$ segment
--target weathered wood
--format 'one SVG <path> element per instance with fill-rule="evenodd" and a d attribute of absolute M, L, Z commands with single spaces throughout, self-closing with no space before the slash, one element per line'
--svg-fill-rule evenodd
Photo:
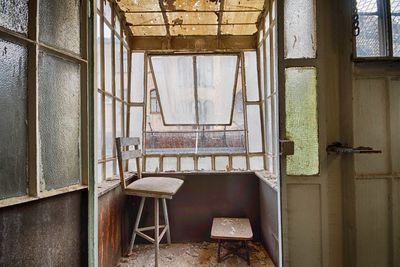
<path fill-rule="evenodd" d="M 140 138 L 138 137 L 123 137 L 125 138 L 120 138 L 121 140 L 121 146 L 132 146 L 139 145 L 140 143 Z"/>
<path fill-rule="evenodd" d="M 211 233 L 211 238 L 221 240 L 251 240 L 253 237 L 253 235 L 250 222 L 248 218 L 214 218 L 213 221 Z"/>
<path fill-rule="evenodd" d="M 122 160 L 134 159 L 135 158 L 141 157 L 141 151 L 139 150 L 133 150 L 129 151 L 125 151 L 121 152 L 121 156 Z"/>

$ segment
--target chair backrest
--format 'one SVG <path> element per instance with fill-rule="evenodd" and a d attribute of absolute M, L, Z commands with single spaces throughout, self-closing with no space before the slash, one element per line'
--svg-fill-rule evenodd
<path fill-rule="evenodd" d="M 140 148 L 139 150 L 140 138 L 136 137 L 135 137 L 117 137 L 116 140 L 116 144 L 117 154 L 119 169 L 121 186 L 125 191 L 126 185 L 124 175 L 124 171 L 123 162 L 124 160 L 135 159 L 136 159 L 136 161 L 137 175 L 139 179 L 143 177 L 141 175 L 140 160 L 141 156 L 142 156 Z M 134 150 L 129 150 L 130 146 L 134 146 Z M 128 148 L 124 151 L 123 149 L 124 147 Z"/>

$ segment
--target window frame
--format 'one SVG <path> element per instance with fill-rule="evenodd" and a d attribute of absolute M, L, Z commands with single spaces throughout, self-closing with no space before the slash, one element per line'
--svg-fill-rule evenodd
<path fill-rule="evenodd" d="M 16 32 L 0 26 L 0 39 L 23 46 L 27 49 L 27 100 L 26 104 L 27 110 L 27 133 L 26 146 L 28 151 L 26 159 L 27 173 L 26 179 L 27 183 L 25 195 L 15 197 L 5 198 L 0 200 L 0 208 L 41 199 L 69 192 L 87 189 L 89 181 L 89 143 L 88 136 L 90 131 L 88 122 L 90 114 L 88 109 L 90 100 L 88 80 L 89 74 L 88 58 L 89 54 L 88 49 L 88 34 L 89 28 L 87 16 L 88 12 L 88 1 L 81 1 L 79 18 L 80 20 L 80 50 L 79 54 L 70 51 L 66 48 L 60 48 L 53 44 L 46 43 L 40 39 L 39 34 L 39 0 L 33 0 L 28 2 L 28 27 L 27 34 Z M 52 56 L 80 65 L 80 96 L 81 100 L 80 119 L 80 182 L 75 184 L 50 190 L 40 189 L 39 162 L 40 159 L 39 124 L 38 90 L 39 72 L 39 54 L 43 52 Z"/>
<path fill-rule="evenodd" d="M 157 89 L 155 88 L 154 88 L 150 90 L 150 113 L 153 114 L 160 114 L 161 112 L 159 104 Z M 155 110 L 153 110 L 153 101 L 155 101 Z M 154 95 L 152 95 L 153 93 L 154 91 Z"/>
<path fill-rule="evenodd" d="M 353 35 L 353 53 L 352 58 L 354 62 L 383 61 L 381 62 L 394 61 L 400 61 L 400 56 L 395 56 L 393 53 L 393 42 L 392 23 L 391 0 L 377 0 L 377 7 L 378 25 L 380 38 L 382 39 L 382 49 L 385 50 L 380 52 L 386 55 L 378 56 L 365 56 L 367 57 L 358 56 L 357 51 L 357 36 Z M 357 11 L 357 15 L 362 16 L 364 15 L 359 12 Z M 357 0 L 353 0 L 357 6 Z M 362 31 L 362 28 L 359 29 Z"/>

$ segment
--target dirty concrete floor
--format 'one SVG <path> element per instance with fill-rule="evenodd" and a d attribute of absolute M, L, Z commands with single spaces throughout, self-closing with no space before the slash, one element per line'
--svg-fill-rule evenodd
<path fill-rule="evenodd" d="M 159 267 L 175 267 L 198 266 L 209 267 L 213 266 L 230 267 L 248 266 L 244 260 L 236 256 L 231 256 L 224 261 L 218 264 L 217 261 L 217 243 L 212 243 L 205 242 L 201 243 L 188 243 L 165 245 L 167 244 L 160 244 L 160 248 Z M 119 267 L 135 267 L 154 266 L 154 245 L 136 245 L 131 256 L 122 258 Z M 267 253 L 260 243 L 249 242 L 251 266 L 262 267 L 275 267 L 275 266 Z M 222 249 L 221 255 L 225 255 Z"/>

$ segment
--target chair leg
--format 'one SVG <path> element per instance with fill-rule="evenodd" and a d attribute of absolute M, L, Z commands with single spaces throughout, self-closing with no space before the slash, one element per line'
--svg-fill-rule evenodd
<path fill-rule="evenodd" d="M 166 199 L 164 197 L 162 200 L 163 207 L 163 211 L 165 223 L 166 227 L 168 227 L 167 230 L 166 235 L 167 233 L 167 243 L 170 244 L 171 244 L 170 226 L 169 221 L 167 207 L 166 203 Z"/>
<path fill-rule="evenodd" d="M 134 243 L 136 236 L 137 229 L 139 228 L 139 225 L 143 209 L 146 197 L 142 197 L 141 200 L 138 213 L 137 216 L 134 227 L 130 244 L 128 254 L 131 254 L 133 249 Z"/>
<path fill-rule="evenodd" d="M 159 200 L 158 198 L 154 198 L 154 208 L 155 226 L 155 234 L 154 238 L 155 250 L 155 267 L 159 266 L 158 265 L 159 247 Z"/>

